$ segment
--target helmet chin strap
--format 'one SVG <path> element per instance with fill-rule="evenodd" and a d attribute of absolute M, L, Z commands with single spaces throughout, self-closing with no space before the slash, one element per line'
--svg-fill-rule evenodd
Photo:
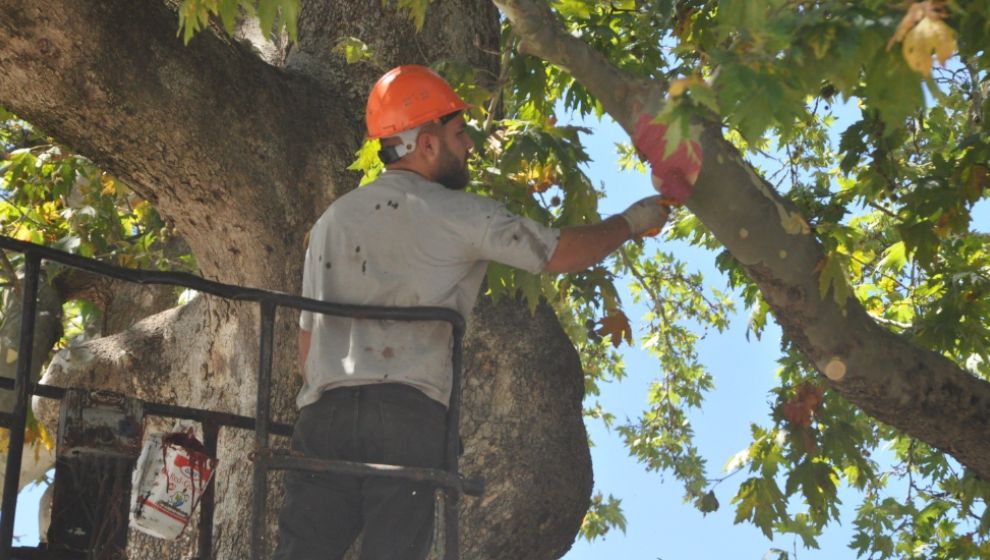
<path fill-rule="evenodd" d="M 385 164 L 390 164 L 395 162 L 415 150 L 417 138 L 421 127 L 417 127 L 400 132 L 394 136 L 400 139 L 400 143 L 392 146 L 382 147 L 378 155 Z"/>

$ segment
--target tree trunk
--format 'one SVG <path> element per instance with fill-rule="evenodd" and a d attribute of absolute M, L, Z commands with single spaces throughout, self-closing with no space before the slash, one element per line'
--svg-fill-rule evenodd
<path fill-rule="evenodd" d="M 405 13 L 389 11 L 378 0 L 304 1 L 298 44 L 284 51 L 266 53 L 266 60 L 286 59 L 285 69 L 263 61 L 249 43 L 202 32 L 185 47 L 176 37 L 177 17 L 164 3 L 152 0 L 0 2 L 0 103 L 120 177 L 155 206 L 189 244 L 205 277 L 231 283 L 298 293 L 306 231 L 329 201 L 357 185 L 357 175 L 346 170 L 363 137 L 363 105 L 372 81 L 393 64 L 451 59 L 497 74 L 499 20 L 489 2 L 458 0 L 432 4 L 425 29 L 417 34 Z M 483 499 L 463 500 L 464 558 L 554 558 L 569 548 L 588 503 L 592 474 L 580 406 L 583 383 L 576 355 L 548 309 L 531 316 L 522 305 L 485 306 L 475 317 L 464 398 L 465 472 L 489 479 L 490 488 Z M 186 305 L 151 317 L 118 334 L 92 341 L 58 355 L 44 381 L 64 385 L 109 388 L 150 400 L 255 415 L 259 312 L 255 306 L 201 297 Z M 246 454 L 253 449 L 253 435 L 226 429 L 221 435 L 214 557 L 248 558 L 250 465 Z M 276 329 L 273 411 L 281 421 L 294 419 L 296 312 L 282 310 Z M 348 34 L 359 37 L 375 49 L 376 65 L 349 65 L 330 49 Z M 140 540 L 132 557 L 180 558 L 189 551 L 189 543 L 166 547 Z M 279 484 L 273 479 L 271 507 L 274 512 L 282 499 Z"/>

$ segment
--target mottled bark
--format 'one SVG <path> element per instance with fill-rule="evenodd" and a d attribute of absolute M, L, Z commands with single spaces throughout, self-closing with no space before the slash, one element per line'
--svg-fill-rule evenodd
<path fill-rule="evenodd" d="M 726 141 L 719 126 L 707 126 L 701 138 L 705 161 L 688 206 L 756 281 L 785 334 L 825 376 L 833 388 L 865 412 L 949 454 L 983 478 L 990 480 L 990 383 L 978 379 L 939 354 L 920 347 L 878 325 L 855 300 L 838 305 L 830 293 L 822 298 L 819 289 L 819 264 L 824 256 L 822 247 L 794 206 L 784 199 L 745 162 L 737 150 Z M 542 0 L 495 0 L 520 36 L 526 51 L 564 68 L 601 101 L 608 112 L 629 132 L 640 112 L 656 111 L 665 96 L 664 83 L 648 83 L 622 73 L 583 43 L 565 32 Z"/>
<path fill-rule="evenodd" d="M 473 326 L 466 341 L 467 356 L 463 406 L 471 413 L 460 424 L 465 447 L 461 467 L 466 474 L 485 478 L 487 494 L 479 499 L 468 498 L 463 501 L 462 529 L 465 533 L 464 559 L 528 559 L 559 558 L 570 548 L 588 505 L 592 489 L 591 465 L 582 413 L 584 385 L 579 358 L 549 307 L 541 305 L 533 317 L 523 301 L 502 301 L 496 306 L 485 300 L 477 308 L 472 319 Z M 503 538 L 478 538 L 478 535 L 501 536 Z M 519 337 L 524 327 L 527 335 Z"/>
<path fill-rule="evenodd" d="M 166 3 L 149 0 L 0 2 L 0 104 L 86 155 L 147 197 L 190 245 L 204 276 L 226 282 L 298 293 L 305 234 L 316 217 L 333 198 L 357 185 L 357 175 L 346 170 L 362 139 L 365 92 L 383 69 L 397 64 L 448 59 L 480 69 L 482 76 L 497 76 L 499 21 L 489 2 L 462 0 L 434 3 L 423 32 L 416 33 L 406 14 L 384 9 L 378 0 L 304 1 L 298 46 L 259 54 L 252 44 L 204 32 L 185 46 L 176 37 L 177 19 Z M 488 307 L 475 321 L 476 333 L 487 333 L 467 359 L 472 366 L 465 394 L 465 464 L 471 475 L 490 476 L 494 485 L 481 501 L 464 500 L 465 558 L 553 558 L 569 547 L 588 502 L 590 463 L 580 412 L 581 374 L 573 349 L 545 308 L 534 318 L 517 304 Z M 57 384 L 109 388 L 147 399 L 254 415 L 257 367 L 258 308 L 203 297 L 183 307 L 153 316 L 116 335 L 88 342 L 56 357 L 45 380 Z M 228 430 L 221 435 L 215 558 L 246 559 L 250 519 L 248 451 L 253 448 L 252 435 Z M 277 418 L 291 422 L 297 381 L 294 355 L 295 313 L 285 311 L 277 324 L 273 405 Z M 347 65 L 331 48 L 346 35 L 357 36 L 376 49 L 376 64 Z M 141 541 L 133 557 L 183 558 L 189 545 L 166 547 Z M 488 407 L 491 386 L 516 388 L 499 394 L 502 412 L 493 415 Z M 282 495 L 273 482 L 271 506 L 276 509 Z M 522 426 L 539 427 L 537 442 Z M 282 69 L 268 63 L 286 60 Z"/>

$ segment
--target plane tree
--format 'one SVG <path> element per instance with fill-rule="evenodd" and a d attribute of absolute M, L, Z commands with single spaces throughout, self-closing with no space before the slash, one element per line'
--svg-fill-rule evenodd
<path fill-rule="evenodd" d="M 608 421 L 646 468 L 671 472 L 700 511 L 718 509 L 721 489 L 694 441 L 689 416 L 715 384 L 693 347 L 702 329 L 723 329 L 733 304 L 746 305 L 754 335 L 773 319 L 783 328 L 780 383 L 772 392 L 769 424 L 752 426 L 753 441 L 730 465 L 748 474 L 731 500 L 738 516 L 768 534 L 795 533 L 808 545 L 838 516 L 836 487 L 845 484 L 863 491 L 852 546 L 867 556 L 979 557 L 987 548 L 986 478 L 990 472 L 987 234 L 970 217 L 990 186 L 986 34 L 990 25 L 978 2 L 817 2 L 520 0 L 374 3 L 283 0 L 71 3 L 0 3 L 0 106 L 4 107 L 3 233 L 126 265 L 192 271 L 224 282 L 297 292 L 306 231 L 328 202 L 379 172 L 374 143 L 363 142 L 363 101 L 373 79 L 395 63 L 431 63 L 477 107 L 469 113 L 477 144 L 472 189 L 505 201 L 513 210 L 559 226 L 596 221 L 601 190 L 582 171 L 584 129 L 557 122 L 561 109 L 613 119 L 631 133 L 642 118 L 664 129 L 665 155 L 702 163 L 693 190 L 664 235 L 711 249 L 731 288 L 719 292 L 672 254 L 634 243 L 591 271 L 551 279 L 493 266 L 469 336 L 464 421 L 464 470 L 488 479 L 487 497 L 463 503 L 465 558 L 552 558 L 564 554 L 578 532 L 591 539 L 624 522 L 617 499 L 592 492 L 583 414 Z M 117 389 L 143 398 L 252 414 L 258 314 L 248 306 L 164 290 L 139 295 L 69 271 L 47 268 L 47 345 L 61 347 L 45 371 L 45 382 Z M 616 283 L 625 276 L 651 310 L 640 342 L 658 357 L 657 377 L 642 415 L 623 423 L 581 396 L 626 373 L 614 347 L 633 338 Z M 223 434 L 217 557 L 243 557 L 250 436 L 233 432 Z M 294 314 L 285 311 L 279 323 L 275 409 L 285 420 L 292 418 Z M 19 261 L 10 254 L 3 264 L 8 294 L 16 291 Z M 643 167 L 629 143 L 618 148 L 618 165 Z M 883 445 L 893 448 L 892 467 L 873 457 Z M 44 447 L 46 430 L 33 423 L 32 441 Z M 892 480 L 907 481 L 905 495 L 889 495 Z M 12 302 L 4 308 L 7 326 L 18 316 Z M 41 419 L 53 418 L 51 404 L 37 407 Z M 843 123 L 839 107 L 856 118 Z"/>

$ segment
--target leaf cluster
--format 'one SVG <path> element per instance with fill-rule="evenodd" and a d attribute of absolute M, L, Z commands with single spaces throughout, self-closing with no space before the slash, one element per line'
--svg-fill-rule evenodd
<path fill-rule="evenodd" d="M 86 158 L 76 154 L 12 115 L 0 110 L 0 228 L 0 234 L 123 266 L 139 268 L 191 268 L 190 259 L 172 260 L 163 252 L 163 238 L 170 235 L 170 230 L 151 204 L 137 195 L 118 179 L 103 171 Z M 10 259 L 16 263 L 20 257 L 16 255 Z"/>

